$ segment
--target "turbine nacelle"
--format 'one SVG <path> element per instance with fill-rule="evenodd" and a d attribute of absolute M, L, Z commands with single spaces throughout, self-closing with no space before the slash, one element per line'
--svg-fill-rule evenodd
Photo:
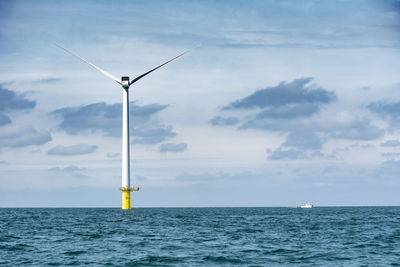
<path fill-rule="evenodd" d="M 128 89 L 130 86 L 130 81 L 128 76 L 122 76 L 121 79 L 121 84 L 124 89 Z"/>

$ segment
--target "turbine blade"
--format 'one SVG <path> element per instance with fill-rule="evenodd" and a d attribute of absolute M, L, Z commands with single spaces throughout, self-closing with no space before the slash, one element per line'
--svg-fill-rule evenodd
<path fill-rule="evenodd" d="M 118 83 L 121 84 L 121 83 L 120 79 L 119 79 L 105 71 L 88 61 L 82 58 L 70 51 L 55 43 L 53 44 L 55 45 L 68 53 L 79 59 L 93 67 L 104 74 L 112 79 Z"/>
<path fill-rule="evenodd" d="M 197 46 L 192 48 L 188 50 L 187 50 L 184 52 L 175 57 L 160 65 L 149 71 L 138 76 L 132 80 L 131 81 L 129 85 L 131 85 L 147 75 L 156 70 L 167 64 L 172 61 L 178 58 L 191 51 L 195 49 L 200 46 Z"/>

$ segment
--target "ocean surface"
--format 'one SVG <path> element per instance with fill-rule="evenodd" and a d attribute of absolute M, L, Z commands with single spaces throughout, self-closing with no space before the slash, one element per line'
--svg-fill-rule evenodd
<path fill-rule="evenodd" d="M 318 207 L 311 209 L 289 208 L 138 208 L 126 211 L 115 208 L 0 208 L 0 265 L 11 266 L 21 265 L 28 266 L 60 265 L 113 266 L 318 266 L 400 266 L 400 207 Z"/>

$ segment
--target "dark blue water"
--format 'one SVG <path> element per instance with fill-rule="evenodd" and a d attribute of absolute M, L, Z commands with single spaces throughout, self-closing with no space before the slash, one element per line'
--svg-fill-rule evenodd
<path fill-rule="evenodd" d="M 297 209 L 293 208 L 143 208 L 130 210 L 89 208 L 75 209 L 0 209 L 0 265 L 38 265 L 71 265 L 164 266 L 212 266 L 216 265 L 273 266 L 291 265 L 300 266 L 400 266 L 400 207 L 340 207 L 330 208 Z"/>

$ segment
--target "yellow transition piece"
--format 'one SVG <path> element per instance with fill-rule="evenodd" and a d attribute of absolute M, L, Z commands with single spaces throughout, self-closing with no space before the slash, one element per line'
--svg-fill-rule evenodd
<path fill-rule="evenodd" d="M 126 189 L 125 187 L 121 187 L 120 189 L 122 192 L 122 209 L 131 209 L 131 197 L 130 195 L 131 191 L 139 191 L 139 188 L 131 189 Z"/>

